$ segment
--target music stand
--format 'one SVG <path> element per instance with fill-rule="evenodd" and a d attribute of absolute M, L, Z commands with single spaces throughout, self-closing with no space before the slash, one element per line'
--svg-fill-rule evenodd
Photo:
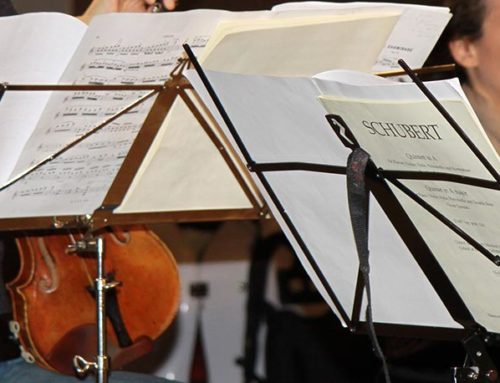
<path fill-rule="evenodd" d="M 104 243 L 99 233 L 108 226 L 129 224 L 176 221 L 207 221 L 237 219 L 255 219 L 265 214 L 265 208 L 241 171 L 241 166 L 215 131 L 213 119 L 207 110 L 199 110 L 204 106 L 192 100 L 198 98 L 191 86 L 182 74 L 188 63 L 187 59 L 181 59 L 164 85 L 28 85 L 2 84 L 0 91 L 0 98 L 7 91 L 135 91 L 148 91 L 148 93 L 119 111 L 62 148 L 38 162 L 2 186 L 0 192 L 7 189 L 66 152 L 151 97 L 158 95 L 122 164 L 101 205 L 84 215 L 73 215 L 9 218 L 0 219 L 0 230 L 32 230 L 43 229 L 47 230 L 74 229 L 82 230 L 86 233 L 84 239 L 75 243 L 69 251 L 94 255 L 97 263 L 97 274 L 94 284 L 96 300 L 97 329 L 98 333 L 97 354 L 94 362 L 85 360 L 82 356 L 75 356 L 74 365 L 80 375 L 92 370 L 96 374 L 96 382 L 103 383 L 108 382 L 109 364 L 106 336 L 106 291 L 118 286 L 117 282 L 105 278 L 104 261 Z M 163 211 L 144 213 L 115 214 L 114 210 L 121 204 L 144 158 L 147 154 L 165 118 L 178 98 L 185 104 L 218 150 L 233 176 L 241 187 L 252 208 L 238 209 L 222 209 L 182 211 L 171 212 Z"/>
<path fill-rule="evenodd" d="M 455 368 L 454 377 L 463 380 L 476 378 L 482 381 L 496 381 L 498 375 L 495 367 L 485 350 L 484 343 L 491 340 L 487 330 L 476 322 L 469 309 L 426 243 L 386 183 L 388 172 L 378 168 L 372 164 L 367 173 L 369 188 L 386 213 L 427 278 L 432 285 L 454 320 L 463 328 L 451 328 L 416 326 L 401 324 L 374 324 L 378 333 L 420 336 L 442 339 L 462 339 L 473 365 L 465 368 Z M 333 289 L 323 270 L 317 263 L 314 252 L 317 252 L 318 244 L 306 243 L 303 236 L 304 224 L 299 230 L 297 223 L 290 215 L 293 202 L 292 197 L 286 195 L 284 185 L 280 190 L 285 201 L 281 201 L 273 187 L 278 184 L 272 177 L 273 172 L 297 172 L 342 175 L 346 173 L 345 167 L 315 163 L 285 162 L 260 163 L 254 160 L 252 153 L 247 146 L 248 135 L 243 139 L 238 129 L 233 123 L 211 82 L 188 47 L 185 47 L 201 81 L 215 105 L 247 165 L 259 181 L 273 213 L 279 222 L 299 256 L 303 255 L 309 272 L 319 280 L 318 287 L 322 291 L 341 320 L 353 331 L 369 331 L 370 323 L 361 321 L 360 314 L 363 302 L 365 282 L 360 269 L 357 276 L 354 300 L 351 314 L 346 310 Z M 422 175 L 410 174 L 415 179 L 442 179 L 456 181 L 496 190 L 500 187 L 498 174 L 489 164 L 483 163 L 496 181 L 475 183 L 462 177 L 443 177 L 442 174 Z M 451 229 L 484 255 L 497 266 L 499 258 L 453 225 L 448 225 Z M 348 127 L 336 116 L 333 121 L 330 115 L 329 120 L 335 130 L 340 133 L 339 127 L 349 132 Z M 343 143 L 350 142 L 353 149 L 357 147 L 352 133 L 348 134 L 351 140 L 345 140 L 346 133 L 339 135 Z M 400 171 L 395 178 L 404 176 Z M 253 109 L 253 113 L 259 113 L 259 109 Z M 446 225 L 446 217 L 440 217 Z M 255 142 L 251 142 L 252 148 L 256 147 Z M 233 112 L 237 108 L 233 102 Z M 246 133 L 250 128 L 245 125 Z M 290 184 L 291 189 L 297 184 Z M 390 182 L 398 182 L 392 178 Z M 477 150 L 472 149 L 476 155 Z"/>

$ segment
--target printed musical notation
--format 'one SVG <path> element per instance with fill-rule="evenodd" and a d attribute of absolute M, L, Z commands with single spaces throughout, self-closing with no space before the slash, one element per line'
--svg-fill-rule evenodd
<path fill-rule="evenodd" d="M 159 56 L 166 56 L 172 53 L 177 53 L 182 42 L 178 36 L 172 35 L 168 36 L 165 36 L 163 40 L 158 42 L 150 43 L 127 44 L 122 41 L 94 46 L 89 51 L 89 57 L 98 56 L 102 57 L 111 56 L 126 57 L 135 56 L 143 56 L 147 57 L 152 55 Z"/>
<path fill-rule="evenodd" d="M 64 109 L 57 111 L 54 117 L 54 123 L 61 119 L 76 118 L 88 118 L 95 117 L 102 121 L 102 118 L 115 115 L 128 105 L 130 103 L 123 103 L 123 99 L 120 99 L 121 103 L 110 103 L 105 107 L 106 103 L 103 100 L 99 103 L 94 102 L 90 104 L 76 104 L 72 103 L 64 107 Z M 131 110 L 126 112 L 125 114 L 141 114 L 148 110 L 147 106 L 141 104 Z M 88 122 L 84 125 L 89 125 Z"/>
<path fill-rule="evenodd" d="M 74 186 L 57 186 L 53 184 L 36 187 L 30 187 L 22 188 L 13 193 L 13 201 L 21 199 L 36 197 L 40 198 L 41 197 L 47 198 L 48 197 L 60 197 L 62 198 L 67 197 L 72 198 L 72 202 L 83 202 L 87 196 L 93 193 L 106 191 L 105 186 L 95 186 L 85 185 L 84 187 Z"/>
<path fill-rule="evenodd" d="M 36 215 L 50 215 L 63 212 L 67 214 L 87 214 L 93 212 L 101 203 L 154 101 L 149 99 L 65 152 L 62 156 L 45 164 L 0 195 L 0 214 L 9 216 L 10 206 L 18 205 L 16 213 L 31 215 L 31 211 L 36 211 Z M 111 34 L 109 26 L 102 25 L 88 30 L 61 79 L 61 83 L 84 84 L 122 84 L 126 85 L 164 83 L 181 55 L 183 43 L 187 41 L 198 49 L 207 44 L 208 34 L 186 36 L 181 33 L 149 33 L 150 25 L 142 25 L 143 35 L 136 35 L 137 30 L 131 31 L 128 24 L 117 19 Z M 137 91 L 77 91 L 73 92 L 54 92 L 33 134 L 27 143 L 12 175 L 14 177 L 60 150 L 71 142 L 85 134 L 145 94 Z"/>
<path fill-rule="evenodd" d="M 200 48 L 204 48 L 207 44 L 210 37 L 211 36 L 205 35 L 197 35 L 199 36 L 195 36 L 188 40 L 187 42 L 191 47 L 193 49 Z"/>
<path fill-rule="evenodd" d="M 87 75 L 82 78 L 82 83 L 86 84 L 95 85 L 113 84 L 126 85 L 131 85 L 143 83 L 163 83 L 168 80 L 169 75 L 170 71 L 164 74 L 160 74 L 145 76 L 126 74 L 127 75 L 122 74 L 114 76 L 105 77 L 97 75 Z"/>
<path fill-rule="evenodd" d="M 95 125 L 89 122 L 82 124 L 77 125 L 74 121 L 70 120 L 59 123 L 57 123 L 46 130 L 49 135 L 51 132 L 58 133 L 65 133 L 72 132 L 78 136 L 80 136 L 86 133 L 95 127 Z M 128 122 L 123 123 L 111 122 L 100 130 L 95 133 L 95 135 L 99 135 L 109 133 L 113 133 L 120 132 L 124 133 L 129 132 L 134 135 L 138 132 L 141 126 L 140 124 Z"/>
<path fill-rule="evenodd" d="M 136 62 L 127 62 L 123 60 L 106 59 L 96 60 L 92 60 L 88 63 L 82 65 L 81 68 L 82 70 L 86 69 L 91 70 L 102 70 L 104 69 L 112 71 L 121 72 L 128 71 L 126 72 L 134 71 L 139 72 L 144 69 L 159 68 L 169 68 L 176 63 L 176 60 L 172 58 L 168 58 L 160 60 L 152 60 Z"/>

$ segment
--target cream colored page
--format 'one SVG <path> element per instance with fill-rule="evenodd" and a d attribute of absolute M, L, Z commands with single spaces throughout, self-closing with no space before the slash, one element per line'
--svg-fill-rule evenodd
<path fill-rule="evenodd" d="M 319 72 L 332 69 L 348 68 L 363 71 L 369 71 L 374 64 L 389 35 L 398 19 L 397 14 L 388 16 L 366 17 L 361 16 L 318 24 L 306 24 L 302 26 L 289 26 L 273 27 L 262 29 L 232 33 L 227 35 L 213 48 L 208 56 L 204 58 L 203 65 L 207 69 L 244 74 L 277 75 L 282 76 L 311 76 Z"/>
<path fill-rule="evenodd" d="M 477 322 L 491 332 L 500 334 L 500 290 L 500 271 L 498 266 L 435 218 L 401 192 L 392 187 L 398 199 L 410 217 L 445 272 Z M 436 208 L 461 229 L 471 236 L 494 255 L 500 257 L 500 232 L 498 225 L 500 206 L 500 194 L 498 190 L 490 190 L 450 183 L 405 181 L 404 183 L 430 204 Z"/>
<path fill-rule="evenodd" d="M 87 27 L 77 19 L 66 15 L 53 13 L 34 13 L 0 18 L 0 48 L 2 55 L 0 62 L 0 82 L 6 82 L 12 84 L 22 83 L 27 84 L 56 84 L 75 50 Z M 0 184 L 6 182 L 11 174 L 25 144 L 34 128 L 51 92 L 21 92 L 7 91 L 0 102 Z"/>
<path fill-rule="evenodd" d="M 353 14 L 338 14 L 335 12 L 325 12 L 321 15 L 307 15 L 311 12 L 305 11 L 300 12 L 292 11 L 270 13 L 270 17 L 264 19 L 252 20 L 242 20 L 234 21 L 230 20 L 222 21 L 216 28 L 200 58 L 200 61 L 204 61 L 206 57 L 210 55 L 212 51 L 227 35 L 236 33 L 256 31 L 265 29 L 284 28 L 299 27 L 301 26 L 339 22 L 378 17 L 393 16 L 400 16 L 400 12 L 395 11 L 369 12 L 360 12 Z"/>
<path fill-rule="evenodd" d="M 302 11 L 323 13 L 327 11 L 331 11 L 347 13 L 364 11 L 389 10 L 398 10 L 402 13 L 395 27 L 391 33 L 372 70 L 374 72 L 385 71 L 400 68 L 396 60 L 403 59 L 412 67 L 417 68 L 423 66 L 425 61 L 451 17 L 449 9 L 445 7 L 427 6 L 411 4 L 364 2 L 341 3 L 312 1 L 310 2 L 296 2 L 280 4 L 274 7 L 273 11 Z"/>
<path fill-rule="evenodd" d="M 327 111 L 342 116 L 362 147 L 369 152 L 376 166 L 389 170 L 444 173 L 492 181 L 493 177 L 458 136 L 451 126 L 445 123 L 429 102 L 412 102 L 368 100 L 344 100 L 326 97 L 321 99 Z M 401 204 L 477 322 L 492 332 L 500 332 L 500 318 L 498 266 L 470 245 L 396 188 L 391 186 Z M 498 190 L 464 185 L 454 182 L 420 180 L 402 180 L 403 184 L 452 222 L 461 230 L 485 247 L 493 255 L 500 256 L 500 231 L 498 224 L 500 205 L 500 194 Z M 464 103 L 457 99 L 452 101 L 441 100 L 443 104 L 495 168 L 500 170 L 500 161 Z"/>
<path fill-rule="evenodd" d="M 395 101 L 391 103 L 374 100 L 347 100 L 326 96 L 319 97 L 328 112 L 341 116 L 355 135 L 361 147 L 370 153 L 377 165 L 387 170 L 396 170 L 424 172 L 439 172 L 492 180 L 491 176 L 465 143 L 430 102 L 423 101 L 415 102 Z M 450 101 L 442 100 L 443 105 L 449 110 L 460 125 L 468 128 L 474 136 L 476 143 L 484 154 L 490 151 L 490 159 L 495 160 L 486 140 L 478 134 L 479 130 L 464 103 L 458 100 Z"/>
<path fill-rule="evenodd" d="M 244 193 L 242 188 L 234 177 L 217 148 L 211 141 L 185 105 L 178 98 L 164 123 L 160 134 L 155 141 L 154 145 L 148 153 L 145 163 L 134 180 L 122 204 L 114 211 L 118 213 L 180 211 L 224 209 L 250 209 L 252 205 Z"/>

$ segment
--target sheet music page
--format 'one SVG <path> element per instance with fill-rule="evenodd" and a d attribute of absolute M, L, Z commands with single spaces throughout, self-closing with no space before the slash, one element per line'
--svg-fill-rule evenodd
<path fill-rule="evenodd" d="M 392 103 L 381 102 L 377 99 L 367 100 L 349 100 L 337 98 L 330 96 L 322 96 L 321 100 L 327 110 L 342 117 L 349 127 L 354 131 L 360 146 L 370 153 L 377 165 L 387 170 L 409 170 L 419 172 L 440 172 L 482 179 L 493 180 L 493 178 L 465 143 L 430 102 L 422 101 L 407 102 L 394 99 Z M 467 126 L 469 130 L 479 132 L 472 117 L 463 103 L 458 100 L 443 100 L 443 105 L 460 122 L 460 126 Z M 478 140 L 479 135 L 474 136 L 481 152 L 486 153 L 490 147 L 486 140 Z M 494 159 L 491 153 L 490 158 Z"/>
<path fill-rule="evenodd" d="M 165 120 L 159 133 L 135 177 L 122 203 L 114 212 L 119 213 L 158 212 L 229 209 L 249 209 L 253 207 L 241 186 L 231 172 L 217 148 L 210 140 L 185 104 L 178 99 L 174 104 L 173 108 Z"/>
<path fill-rule="evenodd" d="M 68 63 L 87 27 L 84 23 L 75 18 L 63 14 L 53 13 L 34 13 L 0 18 L 0 50 L 3 58 L 0 62 L 0 82 L 6 82 L 12 84 L 56 84 Z M 0 184 L 4 183 L 12 172 L 22 150 L 36 124 L 51 92 L 7 91 L 0 102 Z"/>
<path fill-rule="evenodd" d="M 367 86 L 350 89 L 351 96 L 357 94 L 356 98 L 347 98 L 336 95 L 322 96 L 321 100 L 327 111 L 342 116 L 362 147 L 369 152 L 376 165 L 389 170 L 447 173 L 491 181 L 495 180 L 429 102 L 404 99 L 401 89 L 417 87 L 411 83 L 391 90 L 386 86 Z M 392 190 L 422 236 L 477 322 L 492 332 L 500 333 L 500 311 L 498 287 L 498 267 L 398 189 L 391 184 Z M 421 180 L 402 180 L 402 183 L 495 255 L 500 255 L 500 230 L 497 223 L 500 206 L 500 194 L 498 189 L 483 188 L 452 182 Z M 442 87 L 441 93 L 448 93 L 446 98 L 441 100 L 443 105 L 496 169 L 500 171 L 500 160 L 468 106 L 448 82 L 433 84 Z M 382 92 L 386 94 L 385 101 L 375 96 Z M 344 91 L 349 87 L 343 84 Z M 396 93 L 399 97 L 391 99 Z"/>
<path fill-rule="evenodd" d="M 449 9 L 445 7 L 426 6 L 410 4 L 380 3 L 357 2 L 349 3 L 314 2 L 298 2 L 286 3 L 275 6 L 273 11 L 285 11 L 294 10 L 311 11 L 316 10 L 320 12 L 327 10 L 334 10 L 338 12 L 355 12 L 363 9 L 367 11 L 372 10 L 397 10 L 401 12 L 401 16 L 387 40 L 384 48 L 380 53 L 376 63 L 372 68 L 372 72 L 377 72 L 400 68 L 397 63 L 397 59 L 403 59 L 413 68 L 421 68 L 451 17 Z"/>
<path fill-rule="evenodd" d="M 291 76 L 311 76 L 321 71 L 345 68 L 362 71 L 370 71 L 400 16 L 399 12 L 393 11 L 384 12 L 359 12 L 346 15 L 313 16 L 304 17 L 280 18 L 244 24 L 226 22 L 218 26 L 219 34 L 214 36 L 200 60 L 206 69 L 244 74 Z"/>
<path fill-rule="evenodd" d="M 334 302 L 336 298 L 349 316 L 352 311 L 358 272 L 358 260 L 348 213 L 345 177 L 341 170 L 345 165 L 349 151 L 339 141 L 324 117 L 325 113 L 317 99 L 321 92 L 315 80 L 304 78 L 249 76 L 207 71 L 209 79 L 251 157 L 257 164 L 287 162 L 339 166 L 339 174 L 333 174 L 309 171 L 265 171 L 264 176 L 285 212 L 281 211 L 257 177 L 252 173 L 262 193 L 308 273 L 334 312 L 341 316 Z M 374 308 L 375 320 L 379 322 L 456 328 L 457 324 L 451 317 L 440 299 L 379 206 L 374 199 L 371 203 L 370 242 Z M 189 79 L 201 95 L 207 97 L 200 82 L 193 73 L 188 72 Z M 312 258 L 300 247 L 299 240 L 303 240 Z M 300 234 L 300 238 L 295 237 L 293 228 Z M 289 226 L 289 218 L 294 226 Z"/>
<path fill-rule="evenodd" d="M 219 19 L 230 14 L 224 11 L 192 11 L 181 13 L 145 14 L 108 14 L 94 18 L 64 74 L 61 79 L 61 83 L 92 84 L 159 84 L 166 80 L 181 54 L 183 43 L 188 43 L 195 48 L 202 48 Z M 52 161 L 1 194 L 0 217 L 17 217 L 37 215 L 86 214 L 93 212 L 100 204 L 124 158 L 148 111 L 152 101 L 139 106 L 70 150 L 56 160 Z M 145 92 L 60 92 L 52 96 L 35 130 L 28 141 L 12 175 L 15 175 L 54 152 L 141 96 Z"/>

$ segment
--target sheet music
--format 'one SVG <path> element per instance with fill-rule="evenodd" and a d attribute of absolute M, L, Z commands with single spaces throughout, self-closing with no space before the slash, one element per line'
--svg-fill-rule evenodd
<path fill-rule="evenodd" d="M 386 42 L 385 47 L 381 52 L 376 63 L 372 68 L 373 72 L 383 71 L 400 68 L 397 63 L 397 59 L 403 59 L 412 67 L 421 67 L 437 41 L 442 31 L 450 19 L 451 15 L 448 8 L 443 7 L 427 6 L 408 4 L 382 3 L 355 2 L 351 3 L 336 3 L 316 1 L 310 2 L 298 2 L 286 3 L 275 6 L 272 10 L 279 11 L 299 10 L 306 11 L 315 11 L 323 12 L 327 10 L 333 10 L 346 13 L 359 11 L 360 8 L 366 10 L 399 10 L 402 14 Z"/>
<path fill-rule="evenodd" d="M 465 241 L 432 216 L 401 192 L 392 188 L 394 192 L 436 257 L 478 323 L 485 327 L 489 332 L 500 333 L 500 306 L 498 302 L 499 294 L 498 292 L 500 269 Z M 430 204 L 441 212 L 455 224 L 495 255 L 500 255 L 500 231 L 498 227 L 498 217 L 497 213 L 500 209 L 500 194 L 498 190 L 488 190 L 464 185 L 441 182 L 417 182 L 405 181 L 404 183 Z"/>
<path fill-rule="evenodd" d="M 289 17 L 302 15 L 304 11 L 268 12 L 237 12 L 198 10 L 196 11 L 156 14 L 112 14 L 99 16 L 92 22 L 60 81 L 64 83 L 89 84 L 117 83 L 126 84 L 144 83 L 148 84 L 161 83 L 167 78 L 176 60 L 182 54 L 181 44 L 188 42 L 198 53 L 202 50 L 219 21 L 231 19 L 267 19 L 275 17 Z M 43 216 L 65 214 L 89 214 L 100 205 L 125 155 L 128 151 L 151 104 L 152 100 L 124 115 L 101 131 L 71 149 L 55 160 L 0 194 L 0 216 L 5 217 Z M 70 93 L 57 92 L 51 98 L 11 175 L 13 177 L 45 158 L 93 127 L 143 94 L 136 92 L 109 93 L 104 92 Z M 173 127 L 164 126 L 158 137 L 171 137 Z M 157 190 L 158 184 L 146 184 L 146 195 Z M 64 34 L 65 27 L 54 22 L 55 28 Z M 205 150 L 212 158 L 218 155 L 217 150 Z M 147 156 L 153 162 L 158 159 Z M 155 143 L 156 148 L 163 145 Z"/>
<path fill-rule="evenodd" d="M 229 16 L 230 12 L 205 10 L 173 14 L 109 14 L 95 18 L 89 27 L 61 79 L 61 83 L 92 84 L 115 84 L 162 83 L 166 80 L 182 52 L 182 43 L 188 43 L 196 50 L 202 49 L 220 18 Z M 75 214 L 89 214 L 99 206 L 151 106 L 152 100 L 140 105 L 94 135 L 90 137 L 2 193 L 0 197 L 0 215 L 4 217 L 40 215 Z M 12 174 L 14 176 L 53 153 L 132 102 L 146 92 L 59 92 L 52 95 Z M 248 16 L 244 12 L 239 17 Z"/>
<path fill-rule="evenodd" d="M 386 86 L 351 86 L 342 84 L 343 92 L 335 92 L 332 86 L 333 95 L 320 97 L 328 111 L 342 116 L 364 149 L 370 153 L 376 165 L 388 170 L 395 170 L 427 172 L 440 172 L 494 181 L 492 176 L 429 102 L 419 101 L 405 98 L 403 89 L 418 91 L 413 84 L 401 85 L 392 89 Z M 492 332 L 500 333 L 500 307 L 498 303 L 498 267 L 451 230 L 395 187 L 390 186 L 404 208 L 477 322 Z M 495 255 L 500 255 L 500 230 L 497 223 L 500 206 L 500 194 L 498 190 L 470 186 L 452 182 L 435 181 L 403 180 L 402 183 Z M 433 88 L 440 87 L 441 102 L 496 170 L 500 170 L 500 160 L 477 120 L 452 84 L 445 82 L 434 83 Z M 385 100 L 377 97 L 381 93 L 385 94 Z"/>
<path fill-rule="evenodd" d="M 421 172 L 439 172 L 494 181 L 493 177 L 481 163 L 456 132 L 449 125 L 445 119 L 430 102 L 422 101 L 409 102 L 393 100 L 390 104 L 376 99 L 369 100 L 347 99 L 330 96 L 321 96 L 321 100 L 326 109 L 341 116 L 349 127 L 354 130 L 359 143 L 367 151 L 372 154 L 373 160 L 381 167 L 388 170 L 401 170 Z M 457 99 L 442 101 L 443 106 L 460 122 L 460 126 L 466 126 L 468 131 L 479 133 L 480 129 L 475 123 L 464 103 Z M 482 153 L 491 151 L 487 141 L 478 139 L 478 135 L 474 135 Z M 459 158 L 456 153 L 462 153 Z M 491 152 L 490 159 L 494 158 Z"/>
<path fill-rule="evenodd" d="M 345 68 L 369 72 L 373 66 L 400 17 L 399 12 L 388 11 L 384 12 L 360 12 L 350 15 L 338 15 L 334 13 L 329 16 L 303 17 L 303 23 L 295 22 L 296 18 L 286 21 L 282 19 L 273 20 L 255 25 L 242 26 L 236 24 L 234 33 L 228 26 L 229 32 L 215 41 L 215 46 L 200 59 L 206 69 L 244 74 L 291 76 L 311 76 L 321 71 Z M 245 47 L 244 54 L 239 50 L 241 46 Z M 358 52 L 363 52 L 361 58 Z"/>
<path fill-rule="evenodd" d="M 325 118 L 317 98 L 321 93 L 316 80 L 301 78 L 283 78 L 259 76 L 246 76 L 212 72 L 206 72 L 224 107 L 254 161 L 258 163 L 279 162 L 299 162 L 338 166 L 345 166 L 349 151 L 339 142 Z M 290 218 L 310 251 L 315 262 L 348 315 L 352 312 L 358 269 L 358 262 L 348 213 L 345 176 L 303 171 L 274 171 L 265 173 L 265 177 L 286 211 L 282 214 L 260 182 L 255 178 L 268 204 L 311 278 L 334 312 L 339 313 L 321 278 L 302 249 L 284 218 Z M 370 215 L 370 243 L 374 318 L 378 322 L 457 328 L 457 324 L 451 317 L 437 294 L 392 226 L 376 201 L 372 199 Z M 190 80 L 198 91 L 203 94 L 203 86 L 193 73 L 188 73 Z"/>
<path fill-rule="evenodd" d="M 409 7 L 404 10 L 398 22 L 387 41 L 386 46 L 379 56 L 376 64 L 373 68 L 373 72 L 395 69 L 400 69 L 400 65 L 396 62 L 400 59 L 404 59 L 410 67 L 416 68 L 421 67 L 431 52 L 439 38 L 442 31 L 451 18 L 451 13 L 434 12 L 434 10 L 425 9 L 418 9 L 413 7 Z"/>
<path fill-rule="evenodd" d="M 0 50 L 3 58 L 0 62 L 0 82 L 6 82 L 12 84 L 53 84 L 57 83 L 83 35 L 87 26 L 77 19 L 63 14 L 49 13 L 40 13 L 6 17 L 1 17 L 0 22 Z M 50 95 L 50 92 L 24 92 L 6 92 L 0 103 L 0 184 L 6 181 L 13 170 L 23 147 L 36 124 Z"/>

